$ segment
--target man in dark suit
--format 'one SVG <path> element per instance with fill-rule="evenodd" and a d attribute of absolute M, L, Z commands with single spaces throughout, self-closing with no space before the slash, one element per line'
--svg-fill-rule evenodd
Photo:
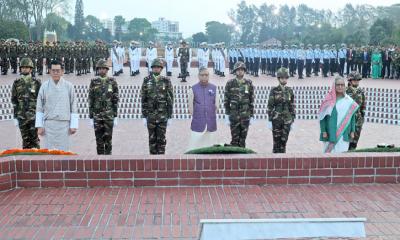
<path fill-rule="evenodd" d="M 349 45 L 351 46 L 347 49 L 346 58 L 347 65 L 346 70 L 346 74 L 348 75 L 352 70 L 353 72 L 354 66 L 354 60 L 356 52 L 353 47 L 353 45 Z"/>
<path fill-rule="evenodd" d="M 371 60 L 371 57 L 367 49 L 367 47 L 364 47 L 362 50 L 362 59 L 363 63 L 362 68 L 362 78 L 367 78 L 368 74 L 368 70 L 370 66 L 369 66 L 368 62 L 369 64 Z"/>
<path fill-rule="evenodd" d="M 386 78 L 389 78 L 390 72 L 391 55 L 389 50 L 386 46 L 382 51 L 381 53 L 382 57 L 382 73 L 381 75 L 383 80 L 386 76 Z"/>

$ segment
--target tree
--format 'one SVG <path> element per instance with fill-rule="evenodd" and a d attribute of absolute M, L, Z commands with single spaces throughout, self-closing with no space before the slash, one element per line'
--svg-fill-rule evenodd
<path fill-rule="evenodd" d="M 394 22 L 390 19 L 384 18 L 386 19 L 377 19 L 370 28 L 369 30 L 370 36 L 370 43 L 376 45 L 380 44 L 384 42 L 390 42 L 391 39 L 393 34 L 394 26 Z"/>
<path fill-rule="evenodd" d="M 207 42 L 208 40 L 208 38 L 206 34 L 202 32 L 199 32 L 192 35 L 192 40 L 194 44 L 199 44 L 203 42 Z"/>
<path fill-rule="evenodd" d="M 75 19 L 74 28 L 75 32 L 74 36 L 75 40 L 78 40 L 83 39 L 83 34 L 85 31 L 85 21 L 83 9 L 83 1 L 81 0 L 76 0 L 75 11 Z"/>
<path fill-rule="evenodd" d="M 133 39 L 146 42 L 152 40 L 154 40 L 158 32 L 156 29 L 152 28 L 151 24 L 147 19 L 143 18 L 135 18 L 128 22 L 128 34 L 126 34 L 126 40 L 131 40 Z"/>
<path fill-rule="evenodd" d="M 254 42 L 257 34 L 258 36 L 259 29 L 257 29 L 257 21 L 258 17 L 256 13 L 256 9 L 257 9 L 254 5 L 250 5 L 248 6 L 244 0 L 237 5 L 238 9 L 235 13 L 235 11 L 230 11 L 229 16 L 231 19 L 235 24 L 235 30 L 241 33 L 240 41 L 244 43 L 250 43 Z"/>
<path fill-rule="evenodd" d="M 48 14 L 44 21 L 44 26 L 46 30 L 51 31 L 55 31 L 57 34 L 59 40 L 65 40 L 69 39 L 68 30 L 68 28 L 70 24 L 66 19 L 54 13 L 49 13 L 51 14 Z"/>
<path fill-rule="evenodd" d="M 92 15 L 88 15 L 85 19 L 86 25 L 86 35 L 88 40 L 95 40 L 101 36 L 104 27 L 100 20 L 96 17 Z"/>
<path fill-rule="evenodd" d="M 122 33 L 122 27 L 125 23 L 125 19 L 120 15 L 114 17 L 115 34 L 115 39 L 119 40 L 120 41 L 121 41 Z"/>
<path fill-rule="evenodd" d="M 211 21 L 206 23 L 206 32 L 210 42 L 212 43 L 223 42 L 230 44 L 231 40 L 231 34 L 233 30 L 232 27 L 226 24 L 215 21 Z"/>
<path fill-rule="evenodd" d="M 4 20 L 0 21 L 0 34 L 1 38 L 6 38 L 4 39 L 11 38 L 15 38 L 19 39 L 28 40 L 29 38 L 29 30 L 25 24 L 23 22 L 19 21 L 11 21 Z"/>

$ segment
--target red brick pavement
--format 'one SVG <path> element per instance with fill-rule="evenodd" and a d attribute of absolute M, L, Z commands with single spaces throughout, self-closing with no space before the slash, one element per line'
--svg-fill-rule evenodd
<path fill-rule="evenodd" d="M 386 185 L 316 185 L 249 187 L 161 188 L 104 188 L 82 189 L 23 189 L 0 193 L 0 239 L 191 239 L 198 237 L 200 219 L 231 218 L 313 218 L 336 217 L 367 217 L 366 228 L 368 239 L 400 239 L 400 185 L 384 184 Z"/>

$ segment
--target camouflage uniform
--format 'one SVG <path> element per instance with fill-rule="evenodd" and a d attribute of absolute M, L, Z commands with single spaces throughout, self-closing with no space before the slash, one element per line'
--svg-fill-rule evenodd
<path fill-rule="evenodd" d="M 173 107 L 173 88 L 170 79 L 160 75 L 156 77 L 152 72 L 149 76 L 145 77 L 141 89 L 142 116 L 147 120 L 147 125 L 149 136 L 149 144 L 150 154 L 164 154 L 166 145 L 166 131 L 168 119 L 172 119 Z M 163 63 L 160 59 L 156 59 L 152 62 L 151 67 L 159 66 L 163 67 Z"/>
<path fill-rule="evenodd" d="M 190 51 L 188 47 L 182 47 L 178 49 L 178 54 L 180 62 L 181 73 L 179 74 L 179 78 L 182 78 L 182 82 L 186 82 L 186 78 L 188 69 L 188 64 L 190 60 L 190 55 L 189 51 Z M 186 42 L 182 40 L 182 44 L 186 45 Z"/>
<path fill-rule="evenodd" d="M 14 74 L 17 73 L 18 63 L 17 64 L 18 52 L 18 47 L 15 41 L 14 43 L 14 40 L 9 48 L 9 56 L 10 64 Z"/>
<path fill-rule="evenodd" d="M 400 49 L 396 49 L 393 55 L 393 66 L 395 69 L 394 75 L 396 76 L 393 76 L 397 79 L 399 79 L 400 77 Z"/>
<path fill-rule="evenodd" d="M 35 126 L 36 104 L 37 98 L 41 84 L 38 80 L 28 75 L 18 79 L 14 81 L 12 87 L 11 100 L 13 105 L 14 113 L 14 119 L 18 120 L 19 128 L 20 129 L 23 143 L 22 145 L 24 149 L 33 148 L 40 148 L 39 144 L 39 140 Z M 31 60 L 27 58 L 21 59 L 21 67 L 29 67 L 33 68 L 33 64 Z"/>
<path fill-rule="evenodd" d="M 231 141 L 231 145 L 241 147 L 245 147 L 245 143 L 247 135 L 250 122 L 250 118 L 252 118 L 254 114 L 254 101 L 255 97 L 254 92 L 254 88 L 251 80 L 247 79 L 238 80 L 237 78 L 228 81 L 225 87 L 224 100 L 225 114 L 229 116 L 230 127 L 232 139 Z M 241 68 L 246 70 L 246 65 L 242 62 L 237 62 L 234 66 L 233 74 L 234 73 Z"/>
<path fill-rule="evenodd" d="M 366 106 L 366 99 L 365 94 L 363 89 L 359 88 L 360 87 L 355 88 L 349 85 L 346 90 L 346 94 L 350 96 L 359 106 L 358 110 L 355 114 L 356 125 L 354 134 L 354 138 L 350 140 L 349 149 L 349 150 L 353 150 L 357 148 L 357 146 L 360 136 L 362 128 L 364 121 Z M 362 79 L 361 75 L 358 72 L 354 71 L 348 75 L 348 79 L 349 81 L 354 80 L 360 80 Z"/>
<path fill-rule="evenodd" d="M 117 118 L 118 114 L 118 102 L 119 100 L 118 85 L 115 79 L 107 76 L 103 78 L 101 76 L 91 80 L 89 91 L 89 116 L 94 122 L 94 127 L 96 139 L 97 150 L 97 154 L 101 154 L 110 155 L 112 152 L 112 138 L 114 118 Z M 109 68 L 104 60 L 101 60 L 96 64 L 96 68 Z"/>
<path fill-rule="evenodd" d="M 75 67 L 77 72 L 77 76 L 80 76 L 83 72 L 83 59 L 82 50 L 82 46 L 79 41 L 77 44 L 74 49 Z"/>
<path fill-rule="evenodd" d="M 2 39 L 0 43 L 0 61 L 1 73 L 2 75 L 6 75 L 8 71 L 9 67 L 9 47 L 7 43 Z"/>
<path fill-rule="evenodd" d="M 49 41 L 47 41 L 45 46 L 44 47 L 44 56 L 46 59 L 47 70 L 47 74 L 49 74 L 49 71 L 51 67 L 50 65 L 52 60 L 53 60 L 53 47 L 51 46 Z"/>
<path fill-rule="evenodd" d="M 280 85 L 272 88 L 269 95 L 268 104 L 268 120 L 272 123 L 273 143 L 273 153 L 286 153 L 286 143 L 287 143 L 291 125 L 295 118 L 294 91 L 289 87 Z M 277 73 L 277 78 L 289 78 L 289 73 L 286 68 L 280 68 Z"/>
<path fill-rule="evenodd" d="M 36 66 L 36 72 L 39 74 L 37 75 L 42 75 L 43 73 L 43 68 L 44 52 L 44 48 L 41 43 L 42 42 L 38 42 L 36 46 L 35 47 L 35 58 L 37 59 Z"/>

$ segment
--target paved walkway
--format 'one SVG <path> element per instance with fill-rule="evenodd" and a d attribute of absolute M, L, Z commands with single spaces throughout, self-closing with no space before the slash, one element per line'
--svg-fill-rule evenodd
<path fill-rule="evenodd" d="M 148 154 L 148 137 L 147 128 L 144 127 L 141 120 L 125 119 L 127 120 L 119 120 L 119 125 L 114 129 L 113 138 L 113 154 L 116 155 Z M 319 122 L 316 120 L 296 120 L 294 129 L 290 134 L 287 149 L 287 153 L 318 153 L 322 151 L 322 144 L 319 140 Z M 374 147 L 379 143 L 391 143 L 400 146 L 400 126 L 369 123 L 365 123 L 359 145 L 360 148 Z M 173 120 L 171 125 L 167 129 L 167 154 L 181 154 L 186 152 L 190 137 L 190 120 Z M 266 120 L 256 120 L 253 126 L 250 126 L 247 141 L 247 147 L 252 149 L 258 153 L 268 154 L 272 152 L 272 132 L 266 126 Z M 80 120 L 80 126 L 77 134 L 71 138 L 71 150 L 79 154 L 96 154 L 94 130 L 88 126 L 89 120 Z M 11 120 L 0 121 L 1 136 L 0 141 L 0 150 L 18 147 L 21 147 L 21 139 L 19 130 L 13 124 Z M 217 143 L 230 143 L 230 131 L 228 126 L 224 125 L 224 121 L 218 120 Z"/>
<path fill-rule="evenodd" d="M 368 239 L 400 239 L 400 185 L 322 185 L 304 186 L 230 187 L 182 188 L 134 188 L 60 189 L 45 189 L 41 190 L 27 189 L 0 193 L 0 239 L 169 239 L 194 239 L 198 236 L 200 219 L 224 219 L 295 218 L 358 217 L 367 218 L 366 229 Z"/>

